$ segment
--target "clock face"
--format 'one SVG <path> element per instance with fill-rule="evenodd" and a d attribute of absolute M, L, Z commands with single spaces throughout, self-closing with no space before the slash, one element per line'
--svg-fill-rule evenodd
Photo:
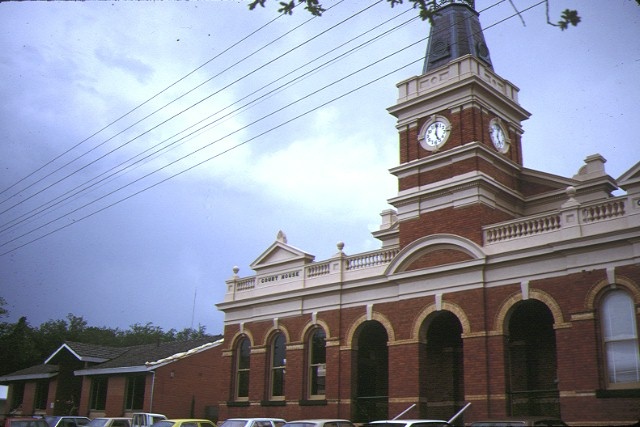
<path fill-rule="evenodd" d="M 449 133 L 449 126 L 444 122 L 440 120 L 436 120 L 428 126 L 424 135 L 424 141 L 429 147 L 436 148 L 440 146 L 445 142 L 448 137 Z"/>
<path fill-rule="evenodd" d="M 495 148 L 499 151 L 504 153 L 508 150 L 508 146 L 509 142 L 508 138 L 503 127 L 499 122 L 494 119 L 490 125 L 490 134 L 492 142 Z"/>

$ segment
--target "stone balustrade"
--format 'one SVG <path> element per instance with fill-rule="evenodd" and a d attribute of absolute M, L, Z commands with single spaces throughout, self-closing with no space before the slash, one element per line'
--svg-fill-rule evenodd
<path fill-rule="evenodd" d="M 488 256 L 515 249 L 546 244 L 574 237 L 619 231 L 640 222 L 640 208 L 634 210 L 633 219 L 628 211 L 630 201 L 627 195 L 603 201 L 581 204 L 572 199 L 573 203 L 550 213 L 525 217 L 489 226 L 483 227 L 484 249 Z M 237 277 L 237 270 L 234 268 L 234 277 L 227 281 L 227 300 L 235 300 L 260 294 L 273 292 L 273 286 L 278 286 L 278 292 L 287 292 L 324 285 L 332 285 L 375 275 L 384 274 L 385 269 L 399 252 L 399 248 L 387 248 L 349 256 L 343 253 L 341 246 L 337 255 L 330 259 L 276 272 L 243 278 Z M 561 238 L 553 233 L 562 233 Z"/>
<path fill-rule="evenodd" d="M 627 211 L 626 206 L 628 199 L 625 195 L 621 197 L 582 205 L 577 204 L 568 208 L 564 208 L 550 214 L 526 217 L 489 226 L 483 228 L 484 241 L 485 245 L 489 245 L 565 230 L 571 227 L 585 227 L 591 224 L 625 217 Z M 582 229 L 579 235 L 589 234 L 589 229 Z M 571 221 L 567 220 L 576 217 L 580 219 L 577 221 Z M 573 211 L 577 211 L 577 215 L 573 215 Z M 596 232 L 602 231 L 599 227 Z"/>

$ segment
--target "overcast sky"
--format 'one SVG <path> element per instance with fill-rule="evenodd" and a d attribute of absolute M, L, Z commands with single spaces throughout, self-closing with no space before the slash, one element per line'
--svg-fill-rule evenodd
<path fill-rule="evenodd" d="M 385 1 L 325 1 L 326 15 L 313 19 L 301 9 L 292 16 L 277 18 L 276 0 L 268 0 L 268 9 L 249 12 L 246 1 L 130 2 L 0 2 L 0 295 L 6 299 L 11 322 L 24 315 L 34 327 L 50 319 L 64 319 L 69 312 L 82 317 L 91 325 L 127 329 L 130 325 L 150 322 L 165 329 L 205 326 L 210 333 L 222 333 L 223 316 L 214 306 L 223 300 L 226 281 L 237 264 L 242 277 L 252 275 L 249 265 L 284 231 L 289 243 L 324 260 L 336 252 L 336 242 L 343 241 L 347 255 L 378 248 L 380 243 L 371 236 L 397 187 L 388 169 L 398 164 L 397 134 L 394 118 L 385 110 L 397 100 L 396 83 L 421 73 L 429 28 L 408 5 L 391 9 Z M 640 7 L 632 0 L 583 1 L 551 0 L 551 17 L 555 22 L 565 8 L 578 9 L 583 23 L 564 32 L 547 24 L 543 3 L 516 17 L 510 1 L 476 0 L 495 71 L 520 88 L 520 104 L 533 114 L 524 124 L 524 166 L 563 176 L 573 177 L 589 154 L 600 153 L 607 159 L 606 171 L 616 179 L 640 160 Z M 516 0 L 517 9 L 524 11 L 539 0 Z"/>

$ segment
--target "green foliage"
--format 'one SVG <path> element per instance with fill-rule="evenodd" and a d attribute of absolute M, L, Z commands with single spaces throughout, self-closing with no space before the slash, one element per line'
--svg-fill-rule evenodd
<path fill-rule="evenodd" d="M 2 297 L 0 297 L 0 318 L 8 315 L 8 311 L 5 307 L 7 304 L 6 300 Z"/>
<path fill-rule="evenodd" d="M 71 341 L 113 347 L 121 347 L 162 342 L 183 341 L 216 337 L 206 333 L 206 327 L 200 324 L 197 329 L 186 328 L 179 332 L 173 329 L 166 332 L 151 323 L 131 325 L 127 331 L 114 328 L 89 326 L 83 318 L 69 313 L 65 320 L 50 320 L 37 327 L 30 326 L 25 316 L 15 323 L 0 322 L 0 375 L 14 372 L 32 366 L 44 363 L 47 358 L 66 341 Z M 0 297 L 0 310 L 6 303 L 5 299 Z M 7 311 L 0 311 L 6 315 Z"/>
<path fill-rule="evenodd" d="M 303 4 L 306 6 L 303 8 L 314 16 L 320 16 L 326 11 L 318 0 L 296 0 L 291 0 L 287 2 L 280 1 L 279 13 L 291 15 L 296 7 Z M 418 10 L 419 17 L 423 20 L 433 21 L 433 17 L 437 14 L 437 9 L 443 5 L 449 3 L 449 0 L 407 0 L 408 4 L 412 4 L 413 8 Z M 561 20 L 556 24 L 552 23 L 547 17 L 547 22 L 551 25 L 559 27 L 563 30 L 569 28 L 569 25 L 576 26 L 581 20 L 576 10 L 572 10 L 566 9 L 561 16 Z M 253 10 L 258 6 L 265 7 L 267 0 L 250 0 L 248 9 Z M 403 4 L 405 0 L 387 0 L 391 7 L 399 4 Z M 461 0 L 473 7 L 475 1 L 471 0 Z M 549 0 L 546 1 L 548 11 L 548 4 Z M 636 1 L 640 4 L 640 0 Z"/>

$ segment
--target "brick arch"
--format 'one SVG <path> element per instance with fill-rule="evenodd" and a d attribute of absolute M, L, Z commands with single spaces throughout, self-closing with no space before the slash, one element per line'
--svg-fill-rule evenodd
<path fill-rule="evenodd" d="M 598 300 L 603 295 L 603 291 L 611 287 L 612 286 L 607 279 L 603 279 L 594 285 L 587 295 L 585 301 L 585 306 L 587 310 L 594 311 Z M 628 278 L 621 276 L 616 276 L 614 284 L 627 290 L 633 297 L 635 304 L 640 304 L 640 286 Z"/>
<path fill-rule="evenodd" d="M 554 319 L 554 327 L 556 329 L 569 326 L 571 325 L 565 322 L 559 304 L 547 293 L 541 290 L 531 289 L 529 292 L 529 299 L 534 299 L 544 303 L 551 312 Z M 516 293 L 507 299 L 502 305 L 496 316 L 494 324 L 494 331 L 498 334 L 503 336 L 505 332 L 504 329 L 506 318 L 513 307 L 519 302 L 523 301 L 522 294 L 520 293 Z"/>
<path fill-rule="evenodd" d="M 366 314 L 364 314 L 358 318 L 353 321 L 347 332 L 346 339 L 346 344 L 349 348 L 353 348 L 353 340 L 356 332 L 359 327 L 364 323 L 369 320 L 379 321 L 385 329 L 387 333 L 388 339 L 388 343 L 392 343 L 395 342 L 395 333 L 392 325 L 388 318 L 382 314 L 374 311 L 370 319 L 368 319 Z"/>
<path fill-rule="evenodd" d="M 439 311 L 448 311 L 454 314 L 458 319 L 462 326 L 462 334 L 463 336 L 471 333 L 471 329 L 470 322 L 463 309 L 455 303 L 443 302 L 441 310 L 437 310 L 436 305 L 432 304 L 427 307 L 417 316 L 413 326 L 412 339 L 417 341 L 421 339 L 420 334 L 423 323 L 429 316 Z"/>
<path fill-rule="evenodd" d="M 328 340 L 331 336 L 330 333 L 330 329 L 328 325 L 325 321 L 321 320 L 317 320 L 315 323 L 311 321 L 305 325 L 301 333 L 300 338 L 300 342 L 305 342 L 310 331 L 311 330 L 317 327 L 321 327 L 324 331 Z"/>
<path fill-rule="evenodd" d="M 235 349 L 238 342 L 241 338 L 246 338 L 249 340 L 250 346 L 252 349 L 254 346 L 254 338 L 251 332 L 245 329 L 246 330 L 241 330 L 235 333 L 230 342 L 229 350 L 233 350 Z"/>
<path fill-rule="evenodd" d="M 289 332 L 286 327 L 282 326 L 284 325 L 279 324 L 277 328 L 273 326 L 271 327 L 265 332 L 264 337 L 264 341 L 262 345 L 266 346 L 265 347 L 269 345 L 271 339 L 274 334 L 280 332 L 284 334 L 286 343 L 290 343 L 291 341 Z"/>
<path fill-rule="evenodd" d="M 385 271 L 386 275 L 407 271 L 411 264 L 430 253 L 438 251 L 451 251 L 463 254 L 468 258 L 466 261 L 479 261 L 484 262 L 486 256 L 481 247 L 469 239 L 459 236 L 451 234 L 434 234 L 416 240 L 405 247 L 396 255 Z"/>

